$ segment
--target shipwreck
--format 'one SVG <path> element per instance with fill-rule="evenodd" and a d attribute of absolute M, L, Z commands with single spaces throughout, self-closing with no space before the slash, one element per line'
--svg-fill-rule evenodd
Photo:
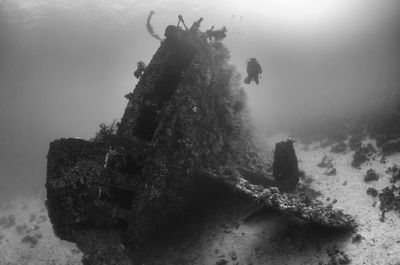
<path fill-rule="evenodd" d="M 246 94 L 240 86 L 240 76 L 229 62 L 229 51 L 220 40 L 207 40 L 205 33 L 188 31 L 169 25 L 165 32 L 165 38 L 141 77 L 133 92 L 126 95 L 128 102 L 116 133 L 88 140 L 70 138 L 54 140 L 50 145 L 47 166 L 47 208 L 56 235 L 62 239 L 75 242 L 84 254 L 83 264 L 135 264 L 135 251 L 157 231 L 173 224 L 174 220 L 181 218 L 182 213 L 197 206 L 214 193 L 223 192 L 230 196 L 240 196 L 260 208 L 267 207 L 275 209 L 283 214 L 317 225 L 346 230 L 356 228 L 356 223 L 353 217 L 305 197 L 295 191 L 298 169 L 291 141 L 274 165 L 274 171 L 282 172 L 274 179 L 272 172 L 272 163 L 264 158 L 255 141 L 246 103 Z M 276 187 L 287 190 L 291 193 L 280 192 Z M 289 157 L 285 160 L 284 152 L 289 153 Z M 284 163 L 296 163 L 286 167 Z"/>

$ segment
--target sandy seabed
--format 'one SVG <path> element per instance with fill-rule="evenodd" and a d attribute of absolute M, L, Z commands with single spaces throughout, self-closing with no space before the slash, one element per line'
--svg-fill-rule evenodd
<path fill-rule="evenodd" d="M 218 201 L 210 208 L 199 209 L 197 215 L 190 218 L 175 229 L 160 234 L 154 243 L 142 249 L 142 264 L 221 264 L 245 265 L 268 264 L 274 265 L 323 264 L 331 264 L 326 249 L 334 247 L 344 251 L 353 264 L 368 264 L 396 265 L 400 264 L 400 213 L 388 212 L 384 221 L 380 221 L 379 199 L 365 193 L 370 186 L 380 191 L 390 185 L 390 176 L 385 170 L 395 163 L 400 165 L 400 153 L 387 157 L 385 164 L 381 163 L 379 157 L 365 164 L 359 170 L 351 167 L 353 151 L 342 154 L 331 154 L 328 147 L 322 148 L 317 144 L 306 146 L 297 143 L 295 146 L 300 168 L 309 176 L 309 187 L 321 193 L 318 199 L 325 204 L 330 204 L 354 216 L 359 224 L 357 232 L 363 237 L 360 242 L 352 242 L 353 233 L 343 233 L 310 226 L 268 210 L 252 214 L 256 210 L 239 201 Z M 82 254 L 74 244 L 60 240 L 55 237 L 49 221 L 43 199 L 18 197 L 8 202 L 3 202 L 0 212 L 0 217 L 15 216 L 15 225 L 0 230 L 0 264 L 36 265 L 47 264 L 73 265 L 81 263 Z M 331 176 L 324 175 L 326 169 L 317 166 L 325 154 L 330 156 L 338 174 Z M 379 181 L 363 182 L 366 171 L 372 167 L 380 176 Z M 30 240 L 26 240 L 26 236 L 30 236 Z"/>

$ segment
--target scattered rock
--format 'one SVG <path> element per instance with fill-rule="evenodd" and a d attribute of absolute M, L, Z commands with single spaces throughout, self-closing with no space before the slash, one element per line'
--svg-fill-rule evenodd
<path fill-rule="evenodd" d="M 336 175 L 336 168 L 334 168 L 333 163 L 333 158 L 329 156 L 325 155 L 324 156 L 322 159 L 322 160 L 317 166 L 321 168 L 326 168 L 325 172 L 324 173 L 325 175 L 330 176 Z"/>
<path fill-rule="evenodd" d="M 361 147 L 362 143 L 362 142 L 365 137 L 362 133 L 359 133 L 352 135 L 349 140 L 349 146 L 350 150 L 354 151 L 360 147 Z"/>
<path fill-rule="evenodd" d="M 299 177 L 303 184 L 307 185 L 311 184 L 314 180 L 312 176 L 308 175 L 302 170 L 300 170 Z"/>
<path fill-rule="evenodd" d="M 383 143 L 381 147 L 383 155 L 389 155 L 400 152 L 400 139 L 396 139 L 394 140 L 390 140 Z"/>
<path fill-rule="evenodd" d="M 366 144 L 368 145 L 363 145 L 359 147 L 356 151 L 353 156 L 353 160 L 351 164 L 354 168 L 360 168 L 361 165 L 366 162 L 370 160 L 377 151 L 374 146 L 370 143 Z"/>
<path fill-rule="evenodd" d="M 268 190 L 273 194 L 279 193 L 279 189 L 276 187 L 269 187 L 269 189 Z"/>
<path fill-rule="evenodd" d="M 382 212 L 380 217 L 379 220 L 381 222 L 385 222 L 385 212 Z"/>
<path fill-rule="evenodd" d="M 399 211 L 400 209 L 400 188 L 393 185 L 394 186 L 384 188 L 380 194 L 379 193 L 380 204 L 380 208 L 382 212 L 383 216 L 385 212 L 393 210 L 395 211 Z"/>
<path fill-rule="evenodd" d="M 32 222 L 36 220 L 36 214 L 32 214 L 31 213 L 29 222 Z"/>
<path fill-rule="evenodd" d="M 42 223 L 46 221 L 47 219 L 48 218 L 44 215 L 41 215 L 38 220 L 38 223 Z"/>
<path fill-rule="evenodd" d="M 395 183 L 400 180 L 400 170 L 398 166 L 396 165 L 398 164 L 394 164 L 391 168 L 390 166 L 387 171 L 385 172 L 392 175 L 390 176 L 392 176 L 390 181 L 391 183 Z"/>
<path fill-rule="evenodd" d="M 332 167 L 330 168 L 329 168 L 323 173 L 328 176 L 333 176 L 337 174 L 336 168 Z"/>
<path fill-rule="evenodd" d="M 16 231 L 20 234 L 22 234 L 26 232 L 28 228 L 26 224 L 22 224 L 24 225 L 20 225 L 16 226 Z"/>
<path fill-rule="evenodd" d="M 232 251 L 228 254 L 232 260 L 237 260 L 237 255 L 235 251 Z"/>
<path fill-rule="evenodd" d="M 378 196 L 378 192 L 375 188 L 371 187 L 370 186 L 367 190 L 367 194 L 373 197 L 377 197 Z"/>
<path fill-rule="evenodd" d="M 322 161 L 316 166 L 323 168 L 332 168 L 333 166 L 333 158 L 326 155 L 324 155 L 324 158 L 323 156 Z"/>
<path fill-rule="evenodd" d="M 344 251 L 338 249 L 337 246 L 333 246 L 333 247 L 327 249 L 327 252 L 330 259 L 328 265 L 343 265 L 350 264 L 351 262 L 350 258 L 346 255 Z"/>
<path fill-rule="evenodd" d="M 335 144 L 331 146 L 330 152 L 331 151 L 333 153 L 344 153 L 346 152 L 348 147 L 346 143 L 343 141 L 340 142 Z"/>
<path fill-rule="evenodd" d="M 21 243 L 25 244 L 29 244 L 31 248 L 34 248 L 38 243 L 40 238 L 42 237 L 41 234 L 38 234 L 34 236 L 30 235 L 27 235 L 22 238 Z"/>
<path fill-rule="evenodd" d="M 13 226 L 15 226 L 16 222 L 16 220 L 15 215 L 10 215 L 7 217 L 1 217 L 0 220 L 0 226 L 1 226 L 5 229 L 7 229 Z"/>
<path fill-rule="evenodd" d="M 366 174 L 364 178 L 365 183 L 366 182 L 375 181 L 379 180 L 379 174 L 374 171 L 376 170 L 372 169 L 369 169 Z"/>
<path fill-rule="evenodd" d="M 219 259 L 216 263 L 216 265 L 224 265 L 228 264 L 228 261 L 225 259 Z"/>

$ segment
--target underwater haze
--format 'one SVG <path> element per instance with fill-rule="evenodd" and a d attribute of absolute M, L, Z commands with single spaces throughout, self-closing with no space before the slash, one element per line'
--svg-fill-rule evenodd
<path fill-rule="evenodd" d="M 200 17 L 204 18 L 201 29 L 226 26 L 228 30 L 225 42 L 231 53 L 231 62 L 236 65 L 239 72 L 245 77 L 245 63 L 248 57 L 256 57 L 264 71 L 259 85 L 243 85 L 248 97 L 248 102 L 256 128 L 262 134 L 272 131 L 289 130 L 306 121 L 368 110 L 396 94 L 399 86 L 400 42 L 400 1 L 378 0 L 289 0 L 207 1 L 123 0 L 118 1 L 0 0 L 0 117 L 2 124 L 0 131 L 0 193 L 5 197 L 24 191 L 42 192 L 46 173 L 46 156 L 50 141 L 63 137 L 93 138 L 101 122 L 108 123 L 115 119 L 120 119 L 127 102 L 124 95 L 132 91 L 137 81 L 133 75 L 137 61 L 142 60 L 148 64 L 160 43 L 146 32 L 146 19 L 151 10 L 155 11 L 152 21 L 155 31 L 162 37 L 166 26 L 177 23 L 179 13 L 189 25 Z"/>

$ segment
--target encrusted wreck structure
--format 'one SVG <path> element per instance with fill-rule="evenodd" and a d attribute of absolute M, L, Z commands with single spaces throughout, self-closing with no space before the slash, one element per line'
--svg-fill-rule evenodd
<path fill-rule="evenodd" d="M 165 38 L 141 77 L 134 91 L 126 96 L 129 101 L 116 133 L 89 141 L 71 138 L 54 140 L 50 145 L 47 168 L 47 207 L 56 235 L 63 239 L 75 242 L 84 253 L 83 264 L 135 264 L 135 252 L 159 230 L 173 224 L 174 220 L 179 219 L 186 210 L 195 208 L 214 192 L 228 192 L 227 196 L 242 196 L 261 207 L 271 207 L 287 215 L 320 225 L 340 229 L 352 229 L 357 225 L 351 216 L 321 205 L 295 193 L 288 194 L 279 192 L 270 173 L 271 164 L 263 158 L 254 142 L 245 102 L 245 94 L 238 84 L 240 78 L 233 67 L 227 63 L 229 52 L 220 41 L 208 42 L 204 33 L 186 31 L 174 26 L 167 26 Z"/>

